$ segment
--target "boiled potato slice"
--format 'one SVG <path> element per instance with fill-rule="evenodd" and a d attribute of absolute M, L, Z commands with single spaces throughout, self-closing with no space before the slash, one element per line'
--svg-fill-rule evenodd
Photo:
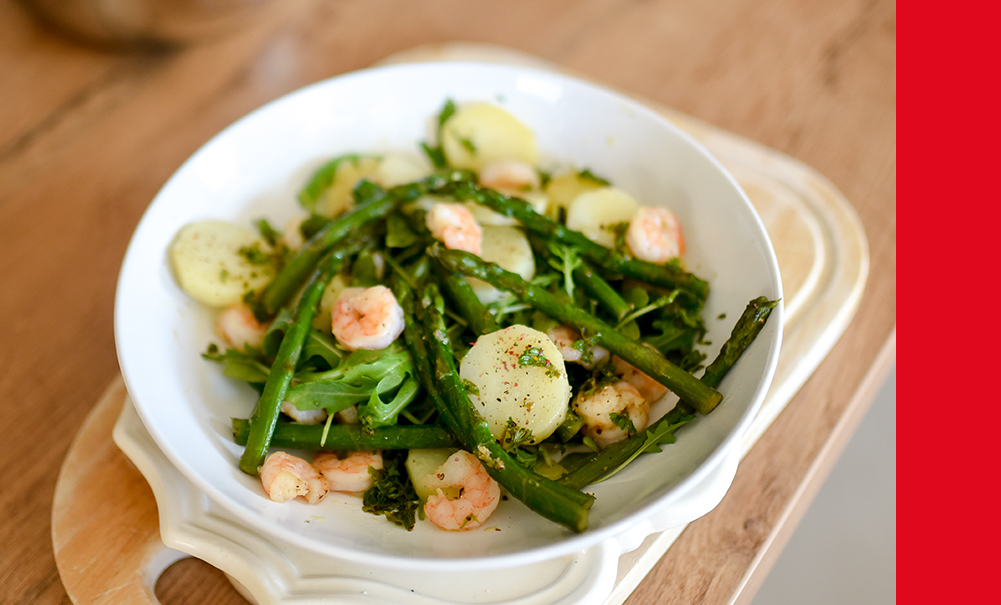
<path fill-rule="evenodd" d="M 328 284 L 323 293 L 315 315 L 312 321 L 313 327 L 323 333 L 328 335 L 331 333 L 332 319 L 332 311 L 342 290 L 348 287 L 348 279 L 340 274 L 336 274 Z"/>
<path fill-rule="evenodd" d="M 553 177 L 546 185 L 545 190 L 549 197 L 549 206 L 552 211 L 558 208 L 568 209 L 576 197 L 582 193 L 606 186 L 602 181 L 585 173 L 573 171 Z"/>
<path fill-rule="evenodd" d="M 448 161 L 452 166 L 479 171 L 483 166 L 498 160 L 516 160 L 535 166 L 538 159 L 538 150 L 533 131 L 504 109 L 485 103 L 469 103 L 461 106 L 444 124 L 441 131 L 441 145 Z"/>
<path fill-rule="evenodd" d="M 454 448 L 435 448 L 433 449 L 413 449 L 409 450 L 405 465 L 410 480 L 416 492 L 422 503 L 426 502 L 428 497 L 436 493 L 436 489 L 429 488 L 426 478 L 433 475 L 441 465 L 445 463 L 449 456 L 458 450 Z M 450 488 L 457 493 L 449 494 L 450 498 L 458 497 L 458 488 Z M 443 489 L 443 492 L 448 492 L 448 489 Z"/>
<path fill-rule="evenodd" d="M 373 180 L 385 188 L 390 188 L 395 186 L 409 183 L 420 180 L 430 175 L 433 171 L 432 166 L 418 155 L 399 152 L 390 152 L 383 156 L 375 172 Z"/>
<path fill-rule="evenodd" d="M 581 232 L 592 241 L 611 249 L 615 244 L 615 233 L 610 229 L 617 224 L 629 222 L 638 210 L 639 204 L 628 193 L 613 187 L 604 187 L 579 194 L 572 202 L 567 212 L 566 224 L 567 228 Z"/>
<path fill-rule="evenodd" d="M 482 226 L 482 240 L 480 257 L 486 261 L 497 264 L 506 270 L 516 273 L 526 280 L 530 280 L 535 275 L 535 267 L 534 256 L 529 241 L 520 228 L 508 226 L 489 226 Z M 504 295 L 501 291 L 483 281 L 473 278 L 466 279 L 482 303 L 487 304 L 501 299 Z"/>
<path fill-rule="evenodd" d="M 216 220 L 206 220 L 185 225 L 176 235 L 169 249 L 169 255 L 178 284 L 185 293 L 202 303 L 215 307 L 224 307 L 238 303 L 246 292 L 264 287 L 274 276 L 274 268 L 269 264 L 253 264 L 240 252 L 241 248 L 251 248 L 256 244 L 262 252 L 270 252 L 270 248 L 262 238 L 248 229 L 228 222 Z"/>
<path fill-rule="evenodd" d="M 532 432 L 531 443 L 538 443 L 551 435 L 566 418 L 571 391 L 563 359 L 557 348 L 545 333 L 523 325 L 515 325 L 480 337 L 460 363 L 460 378 L 471 383 L 469 396 L 476 409 L 483 415 L 495 437 L 501 439 L 508 428 L 525 428 Z"/>
<path fill-rule="evenodd" d="M 330 218 L 336 217 L 352 208 L 354 203 L 353 191 L 358 182 L 363 178 L 375 180 L 380 164 L 380 159 L 376 157 L 360 156 L 345 156 L 337 165 L 333 179 L 329 186 L 319 195 L 311 211 L 316 214 Z"/>

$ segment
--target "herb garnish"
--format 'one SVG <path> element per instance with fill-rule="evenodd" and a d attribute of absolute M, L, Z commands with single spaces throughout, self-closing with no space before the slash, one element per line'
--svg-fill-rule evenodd
<path fill-rule="evenodd" d="M 518 355 L 518 362 L 520 367 L 529 366 L 537 366 L 545 369 L 547 377 L 552 378 L 560 375 L 560 372 L 544 354 L 540 348 L 529 345 L 522 354 Z"/>
<path fill-rule="evenodd" d="M 412 532 L 415 523 L 416 514 L 420 501 L 407 475 L 404 465 L 407 451 L 390 450 L 383 453 L 384 469 L 368 469 L 374 480 L 374 485 L 363 494 L 363 511 L 378 515 L 383 515 L 390 521 Z"/>

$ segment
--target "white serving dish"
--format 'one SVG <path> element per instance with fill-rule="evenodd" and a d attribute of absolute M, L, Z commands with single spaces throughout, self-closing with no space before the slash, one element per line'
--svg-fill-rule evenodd
<path fill-rule="evenodd" d="M 327 556 L 392 568 L 416 570 L 479 570 L 512 567 L 571 555 L 620 536 L 635 547 L 647 534 L 691 521 L 696 517 L 671 515 L 687 491 L 707 480 L 733 452 L 765 396 L 776 366 L 782 327 L 782 306 L 778 307 L 759 337 L 719 387 L 726 397 L 718 409 L 679 432 L 678 442 L 656 455 L 644 456 L 610 480 L 588 489 L 597 496 L 587 532 L 577 535 L 538 516 L 514 500 L 504 501 L 486 526 L 502 530 L 445 533 L 423 522 L 410 534 L 361 510 L 356 497 L 333 494 L 317 507 L 298 502 L 275 504 L 265 497 L 256 479 L 237 470 L 240 448 L 232 443 L 229 418 L 249 416 L 257 396 L 250 388 L 223 377 L 217 365 L 199 357 L 211 339 L 214 312 L 187 298 L 172 279 L 165 252 L 175 232 L 190 220 L 220 218 L 247 224 L 263 215 L 278 226 L 295 213 L 295 195 L 309 173 L 327 158 L 349 151 L 412 150 L 430 135 L 432 121 L 446 99 L 497 101 L 534 129 L 543 153 L 568 165 L 591 168 L 647 204 L 667 203 L 685 226 L 687 267 L 712 283 L 705 311 L 709 341 L 721 345 L 747 301 L 760 295 L 782 298 L 777 261 L 762 223 L 734 180 L 703 148 L 656 113 L 605 89 L 560 75 L 517 67 L 471 63 L 429 63 L 365 70 L 313 85 L 266 105 L 224 130 L 187 161 L 161 190 L 142 219 L 127 252 L 118 284 L 115 315 L 116 340 L 123 377 L 140 417 L 158 447 L 185 478 L 237 523 L 292 547 Z M 673 405 L 667 399 L 654 407 L 654 418 Z"/>

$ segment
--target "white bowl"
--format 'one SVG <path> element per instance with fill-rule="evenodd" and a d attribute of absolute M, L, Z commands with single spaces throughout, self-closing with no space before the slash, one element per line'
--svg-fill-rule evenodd
<path fill-rule="evenodd" d="M 126 386 L 150 435 L 179 471 L 240 523 L 312 552 L 390 567 L 417 569 L 484 569 L 518 565 L 567 555 L 631 531 L 668 512 L 672 504 L 716 469 L 735 447 L 765 396 L 777 363 L 783 312 L 779 305 L 755 342 L 718 387 L 725 399 L 715 411 L 680 431 L 677 443 L 656 454 L 644 455 L 612 479 L 588 488 L 596 497 L 585 533 L 577 534 L 540 517 L 513 499 L 503 502 L 486 525 L 502 531 L 445 532 L 421 522 L 412 533 L 362 511 L 357 497 L 331 493 L 320 505 L 270 502 L 256 479 L 237 470 L 241 448 L 233 443 L 229 418 L 249 416 L 257 399 L 252 388 L 224 377 L 218 365 L 199 356 L 213 339 L 214 311 L 188 298 L 176 285 L 167 262 L 166 247 L 184 223 L 215 217 L 245 224 L 263 216 L 279 226 L 296 213 L 295 195 L 310 173 L 327 158 L 351 151 L 416 150 L 419 142 L 430 140 L 433 121 L 445 100 L 499 102 L 534 131 L 543 154 L 568 166 L 592 169 L 647 204 L 669 206 L 678 215 L 685 231 L 687 268 L 711 282 L 705 311 L 711 360 L 749 300 L 756 297 L 782 298 L 777 261 L 762 223 L 738 185 L 703 148 L 656 113 L 611 91 L 564 76 L 517 67 L 471 63 L 431 63 L 387 67 L 352 73 L 313 85 L 266 105 L 228 127 L 192 156 L 165 185 L 142 218 L 125 257 L 116 294 L 115 326 L 118 355 Z M 672 405 L 664 400 L 652 411 L 655 418 Z"/>

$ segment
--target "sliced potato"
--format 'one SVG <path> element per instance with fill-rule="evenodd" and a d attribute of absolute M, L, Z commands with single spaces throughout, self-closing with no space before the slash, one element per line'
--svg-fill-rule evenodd
<path fill-rule="evenodd" d="M 332 318 L 332 311 L 341 291 L 348 286 L 348 281 L 346 277 L 340 274 L 336 274 L 328 284 L 323 293 L 315 315 L 312 321 L 313 327 L 325 334 L 331 334 Z"/>
<path fill-rule="evenodd" d="M 318 196 L 312 210 L 316 214 L 330 218 L 336 217 L 352 208 L 354 203 L 353 196 L 353 189 L 362 178 L 375 180 L 380 164 L 379 158 L 371 156 L 346 156 L 338 163 L 331 184 Z"/>
<path fill-rule="evenodd" d="M 420 180 L 430 175 L 433 171 L 432 166 L 418 155 L 399 152 L 390 152 L 383 156 L 374 175 L 374 181 L 387 189 L 398 185 L 405 184 Z"/>
<path fill-rule="evenodd" d="M 549 198 L 550 209 L 562 208 L 568 209 L 576 197 L 582 193 L 606 186 L 599 180 L 588 176 L 584 173 L 573 171 L 552 177 L 545 187 L 545 191 Z"/>
<path fill-rule="evenodd" d="M 274 268 L 269 264 L 253 264 L 239 250 L 257 245 L 262 252 L 270 252 L 267 242 L 250 230 L 228 222 L 216 220 L 206 220 L 185 225 L 176 235 L 169 249 L 169 256 L 178 284 L 184 292 L 196 300 L 214 307 L 225 307 L 238 303 L 246 292 L 264 287 L 274 276 Z"/>
<path fill-rule="evenodd" d="M 426 478 L 434 475 L 438 468 L 445 463 L 449 456 L 458 450 L 454 448 L 436 448 L 432 449 L 413 449 L 409 450 L 405 465 L 409 478 L 416 492 L 423 504 L 429 496 L 436 493 L 436 489 L 429 488 Z M 450 494 L 450 498 L 458 497 L 458 488 L 450 488 L 457 493 Z M 449 491 L 443 488 L 443 492 Z"/>
<path fill-rule="evenodd" d="M 443 125 L 440 142 L 448 162 L 453 166 L 479 171 L 483 166 L 498 160 L 517 160 L 535 166 L 538 159 L 538 150 L 533 132 L 510 113 L 499 107 L 485 103 L 469 103 L 461 106 Z"/>
<path fill-rule="evenodd" d="M 610 229 L 617 224 L 629 222 L 638 210 L 639 205 L 634 198 L 622 190 L 612 187 L 604 187 L 580 193 L 573 201 L 567 211 L 566 226 L 570 229 L 581 232 L 591 240 L 611 249 L 615 244 L 615 233 Z"/>
<path fill-rule="evenodd" d="M 529 241 L 520 228 L 508 226 L 483 226 L 480 257 L 489 262 L 495 263 L 507 270 L 518 274 L 523 278 L 528 280 L 535 276 L 535 265 L 534 256 Z M 504 296 L 502 292 L 484 281 L 473 278 L 467 280 L 479 299 L 485 304 L 499 300 Z"/>
<path fill-rule="evenodd" d="M 507 429 L 528 429 L 532 436 L 531 443 L 538 443 L 553 433 L 566 417 L 571 393 L 563 358 L 556 347 L 546 334 L 523 325 L 515 325 L 480 337 L 460 363 L 460 377 L 476 387 L 470 389 L 470 400 L 484 417 L 495 437 L 501 439 Z"/>

